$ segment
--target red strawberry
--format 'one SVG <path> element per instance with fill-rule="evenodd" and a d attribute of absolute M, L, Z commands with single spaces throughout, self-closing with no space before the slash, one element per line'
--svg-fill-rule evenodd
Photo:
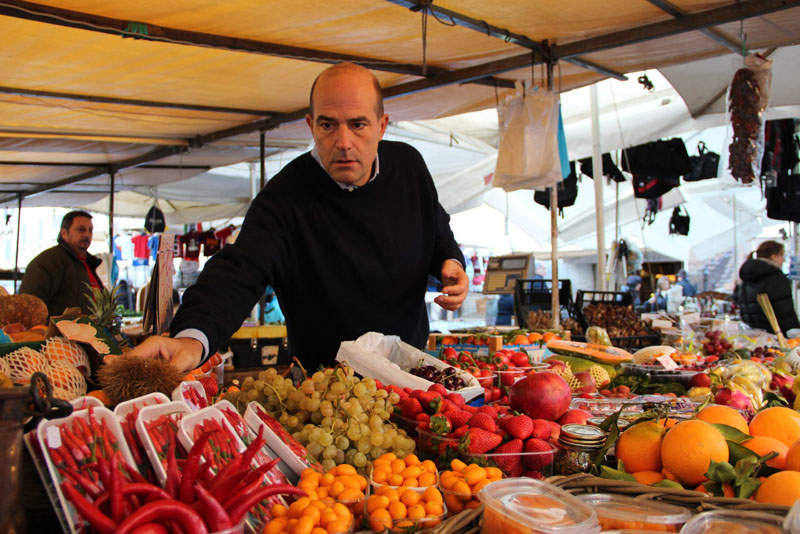
<path fill-rule="evenodd" d="M 557 439 L 560 432 L 560 425 L 557 430 L 552 423 L 553 422 L 543 419 L 532 419 L 533 429 L 529 437 L 552 441 L 552 440 Z"/>
<path fill-rule="evenodd" d="M 535 438 L 530 438 L 525 443 L 524 448 L 524 452 L 529 454 L 523 455 L 523 460 L 526 468 L 530 470 L 539 471 L 551 464 L 554 459 L 554 453 L 555 449 L 553 445 L 541 439 Z"/>
<path fill-rule="evenodd" d="M 430 427 L 433 432 L 437 434 L 442 435 L 448 434 L 452 431 L 453 427 L 451 421 L 445 416 L 441 415 L 437 415 L 430 419 Z"/>
<path fill-rule="evenodd" d="M 455 393 L 447 394 L 445 398 L 454 404 L 457 408 L 465 405 L 465 401 L 463 397 L 459 394 Z"/>
<path fill-rule="evenodd" d="M 491 454 L 501 454 L 509 456 L 492 456 L 493 460 L 502 471 L 505 476 L 510 477 L 517 477 L 521 475 L 523 469 L 521 453 L 523 449 L 523 441 L 520 439 L 515 439 L 502 444 L 495 449 Z"/>
<path fill-rule="evenodd" d="M 471 427 L 484 429 L 484 430 L 495 433 L 497 432 L 497 426 L 495 422 L 494 418 L 485 413 L 481 413 L 480 411 L 470 417 L 468 423 Z"/>
<path fill-rule="evenodd" d="M 449 417 L 454 429 L 456 429 L 467 425 L 470 420 L 473 416 L 471 413 L 465 410 L 459 410 L 457 409 L 447 413 Z"/>
<path fill-rule="evenodd" d="M 427 391 L 432 392 L 438 393 L 443 396 L 448 394 L 448 392 L 446 388 L 442 385 L 437 383 L 435 383 L 430 386 L 429 387 Z"/>
<path fill-rule="evenodd" d="M 421 413 L 420 413 L 415 416 L 415 420 L 418 422 L 422 422 L 429 423 L 431 416 L 423 412 Z"/>
<path fill-rule="evenodd" d="M 496 409 L 492 406 L 487 405 L 483 405 L 478 408 L 477 411 L 481 413 L 485 413 L 490 416 L 492 417 L 496 417 L 497 413 L 496 414 Z"/>
<path fill-rule="evenodd" d="M 452 436 L 455 438 L 460 438 L 465 435 L 469 431 L 469 427 L 465 425 L 457 428 L 452 432 Z"/>
<path fill-rule="evenodd" d="M 468 405 L 464 405 L 462 408 L 462 410 L 466 411 L 472 414 L 477 413 L 477 408 L 474 406 Z"/>
<path fill-rule="evenodd" d="M 528 416 L 523 414 L 502 419 L 500 421 L 502 428 L 512 436 L 519 439 L 524 440 L 531 436 L 534 429 L 534 424 L 532 419 Z"/>
<path fill-rule="evenodd" d="M 418 399 L 411 397 L 406 397 L 400 401 L 400 406 L 403 416 L 410 418 L 414 418 L 418 414 L 423 412 L 422 406 Z"/>
<path fill-rule="evenodd" d="M 502 441 L 502 437 L 498 434 L 493 433 L 480 428 L 470 428 L 468 432 L 463 439 L 463 445 L 469 454 L 483 454 L 497 447 Z"/>

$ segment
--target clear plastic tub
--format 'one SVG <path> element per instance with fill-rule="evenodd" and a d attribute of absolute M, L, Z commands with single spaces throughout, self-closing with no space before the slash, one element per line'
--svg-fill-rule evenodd
<path fill-rule="evenodd" d="M 213 420 L 219 423 L 228 435 L 228 437 L 233 443 L 236 450 L 240 453 L 244 451 L 246 447 L 225 417 L 217 408 L 212 407 L 208 407 L 183 417 L 178 424 L 178 437 L 185 450 L 189 451 L 192 447 L 194 443 L 194 429 L 207 420 Z"/>
<path fill-rule="evenodd" d="M 282 462 L 294 475 L 294 480 L 307 468 L 312 464 L 305 449 L 282 425 L 265 410 L 261 404 L 256 401 L 252 401 L 247 406 L 244 418 L 249 427 L 257 432 L 262 426 L 264 430 L 264 436 L 270 449 L 280 457 Z M 281 468 L 284 473 L 288 472 Z"/>
<path fill-rule="evenodd" d="M 118 418 L 123 419 L 131 412 L 138 408 L 140 410 L 145 407 L 160 404 L 165 404 L 171 401 L 165 394 L 158 392 L 154 392 L 149 394 L 145 395 L 119 403 L 114 409 L 114 413 Z"/>
<path fill-rule="evenodd" d="M 82 410 L 91 407 L 97 408 L 101 407 L 105 407 L 103 403 L 97 398 L 92 396 L 81 396 L 76 398 L 69 401 L 72 406 L 74 411 Z"/>
<path fill-rule="evenodd" d="M 163 451 L 156 447 L 148 431 L 148 426 L 150 422 L 166 414 L 176 414 L 174 418 L 178 419 L 191 412 L 188 406 L 184 402 L 179 401 L 162 404 L 147 406 L 140 410 L 135 424 L 136 432 L 148 458 L 151 466 L 162 486 L 166 483 L 166 472 L 161 455 Z"/>
<path fill-rule="evenodd" d="M 542 481 L 526 478 L 511 478 L 495 482 L 482 489 L 477 495 L 485 507 L 482 534 L 591 534 L 600 532 L 600 528 L 595 510 L 572 495 L 557 487 Z"/>
<path fill-rule="evenodd" d="M 388 531 L 393 534 L 424 533 L 429 532 L 440 525 L 443 520 L 447 517 L 447 509 L 446 504 L 442 503 L 443 513 L 437 516 L 430 516 L 415 520 L 409 519 L 405 519 L 393 520 L 393 525 Z"/>
<path fill-rule="evenodd" d="M 719 511 L 705 512 L 697 515 L 687 522 L 681 530 L 680 534 L 783 534 L 781 518 L 775 515 L 755 512 L 738 511 Z"/>
<path fill-rule="evenodd" d="M 552 445 L 549 450 L 532 452 L 510 453 L 494 453 L 467 455 L 460 455 L 465 463 L 476 463 L 483 466 L 494 466 L 500 468 L 503 473 L 504 477 L 515 477 L 523 474 L 535 478 L 549 477 L 555 474 L 555 459 L 559 449 Z M 517 464 L 515 458 L 520 458 L 521 463 Z"/>
<path fill-rule="evenodd" d="M 800 500 L 793 505 L 786 517 L 783 524 L 783 528 L 790 534 L 800 534 Z"/>
<path fill-rule="evenodd" d="M 645 501 L 622 496 L 607 494 L 589 494 L 577 496 L 579 499 L 594 508 L 598 516 L 599 523 L 604 530 L 615 529 L 625 529 L 656 530 L 664 532 L 679 532 L 681 527 L 691 518 L 690 512 L 684 508 L 649 500 Z"/>
<path fill-rule="evenodd" d="M 182 381 L 173 391 L 171 396 L 173 401 L 182 401 L 186 403 L 192 411 L 200 410 L 209 406 L 209 402 L 202 384 L 198 381 Z"/>

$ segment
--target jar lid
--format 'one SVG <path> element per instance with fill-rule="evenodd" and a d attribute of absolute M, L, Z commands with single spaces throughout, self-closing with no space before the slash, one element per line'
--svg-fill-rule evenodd
<path fill-rule="evenodd" d="M 561 436 L 570 441 L 585 442 L 601 442 L 605 441 L 607 435 L 605 431 L 596 426 L 590 425 L 568 424 L 561 427 Z"/>

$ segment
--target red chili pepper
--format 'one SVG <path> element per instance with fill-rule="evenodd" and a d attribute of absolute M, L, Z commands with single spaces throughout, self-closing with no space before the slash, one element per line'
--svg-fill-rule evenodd
<path fill-rule="evenodd" d="M 206 488 L 209 484 L 212 476 L 211 471 L 211 462 L 205 461 L 199 469 L 196 479 L 201 482 Z"/>
<path fill-rule="evenodd" d="M 126 462 L 122 462 L 122 466 L 131 481 L 139 483 L 149 483 L 137 470 L 132 467 Z"/>
<path fill-rule="evenodd" d="M 180 500 L 185 503 L 189 503 L 193 502 L 195 497 L 194 492 L 194 485 L 200 465 L 201 457 L 201 452 L 211 435 L 205 432 L 193 445 L 188 455 L 186 463 L 183 470 L 179 493 Z"/>
<path fill-rule="evenodd" d="M 102 534 L 113 534 L 117 526 L 111 519 L 100 511 L 99 508 L 87 500 L 69 483 L 63 482 L 61 486 L 62 491 L 66 497 L 75 507 L 79 514 L 91 524 L 93 528 Z"/>
<path fill-rule="evenodd" d="M 167 456 L 167 463 L 165 488 L 169 494 L 173 496 L 173 498 L 177 498 L 178 490 L 180 483 L 181 477 L 177 467 L 175 452 L 176 444 L 174 436 L 170 436 L 169 448 Z"/>
<path fill-rule="evenodd" d="M 142 465 L 142 459 L 139 451 L 138 442 L 134 439 L 133 434 L 129 426 L 126 422 L 123 422 L 122 427 L 124 436 L 128 445 L 136 465 Z"/>
<path fill-rule="evenodd" d="M 137 527 L 146 523 L 175 520 L 185 534 L 207 534 L 208 530 L 202 518 L 189 506 L 178 501 L 170 500 L 158 500 L 146 504 L 123 521 L 117 529 L 116 534 L 129 534 Z"/>
<path fill-rule="evenodd" d="M 199 511 L 203 516 L 212 532 L 216 532 L 228 529 L 232 526 L 230 519 L 226 511 L 219 502 L 206 490 L 200 484 L 196 484 L 194 488 L 199 498 L 198 502 L 201 506 Z"/>
<path fill-rule="evenodd" d="M 102 440 L 103 445 L 104 453 L 107 459 L 110 459 L 113 455 L 116 448 L 116 440 L 114 440 L 108 427 L 104 424 L 102 424 L 103 439 Z"/>
<path fill-rule="evenodd" d="M 110 483 L 108 490 L 110 497 L 112 519 L 117 523 L 123 518 L 123 498 L 121 490 L 121 484 L 119 468 L 119 464 L 116 455 L 111 459 L 110 466 L 111 470 Z"/>
<path fill-rule="evenodd" d="M 91 454 L 84 454 L 79 443 L 74 436 L 65 425 L 60 427 L 62 440 L 69 448 L 71 454 L 77 463 L 81 463 L 88 458 Z"/>
<path fill-rule="evenodd" d="M 95 499 L 103 493 L 102 489 L 96 485 L 93 481 L 81 473 L 77 471 L 69 469 L 65 469 L 65 472 L 68 473 L 71 478 L 75 480 L 92 499 Z"/>
<path fill-rule="evenodd" d="M 272 485 L 260 489 L 248 495 L 240 496 L 239 502 L 232 509 L 228 510 L 230 519 L 232 524 L 238 524 L 250 508 L 251 508 L 261 501 L 271 496 L 280 494 L 289 495 L 305 496 L 306 492 L 290 485 Z"/>

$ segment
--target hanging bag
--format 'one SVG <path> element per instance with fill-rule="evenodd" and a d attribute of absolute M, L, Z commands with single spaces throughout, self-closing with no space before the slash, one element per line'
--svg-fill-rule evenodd
<path fill-rule="evenodd" d="M 632 180 L 635 198 L 652 199 L 660 197 L 672 189 L 679 185 L 679 176 L 658 176 L 634 175 Z"/>
<path fill-rule="evenodd" d="M 558 183 L 557 188 L 557 202 L 560 216 L 563 215 L 562 211 L 564 207 L 573 206 L 577 198 L 578 191 L 577 184 L 577 176 L 575 170 L 575 162 L 570 162 L 570 173 L 563 181 Z M 549 188 L 542 191 L 534 191 L 534 201 L 550 210 L 550 192 Z"/>
<path fill-rule="evenodd" d="M 767 216 L 771 219 L 794 222 L 800 223 L 800 174 L 778 175 L 775 187 L 766 187 L 765 191 Z"/>
<path fill-rule="evenodd" d="M 500 139 L 498 147 L 496 169 L 494 174 L 493 185 L 501 188 L 507 192 L 523 189 L 544 189 L 562 180 L 562 174 L 558 140 L 558 113 L 559 95 L 555 92 L 542 89 L 525 89 L 518 82 L 516 92 L 498 105 L 498 115 Z"/>
<path fill-rule="evenodd" d="M 705 143 L 701 141 L 698 144 L 698 156 L 689 156 L 691 169 L 689 173 L 684 176 L 684 180 L 690 182 L 703 180 L 717 177 L 720 159 L 720 155 L 711 151 L 707 150 Z"/>
<path fill-rule="evenodd" d="M 146 214 L 144 227 L 149 234 L 165 232 L 165 219 L 163 211 L 158 206 L 156 201 Z"/>
<path fill-rule="evenodd" d="M 676 206 L 673 210 L 669 224 L 669 232 L 672 236 L 674 234 L 688 236 L 690 225 L 690 217 L 682 206 Z"/>

